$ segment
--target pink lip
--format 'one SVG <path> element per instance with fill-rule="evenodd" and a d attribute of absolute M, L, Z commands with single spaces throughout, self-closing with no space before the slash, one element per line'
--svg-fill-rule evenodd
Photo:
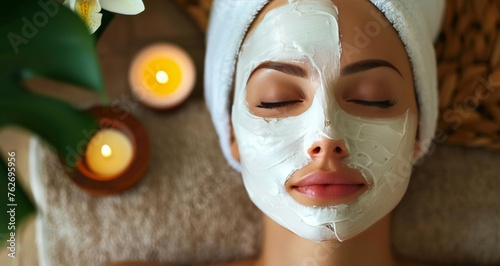
<path fill-rule="evenodd" d="M 316 171 L 301 179 L 296 183 L 292 185 L 292 188 L 309 197 L 324 200 L 336 200 L 346 198 L 357 193 L 365 188 L 366 184 L 365 180 L 361 177 L 350 175 L 340 172 L 332 172 L 328 173 L 323 171 Z"/>

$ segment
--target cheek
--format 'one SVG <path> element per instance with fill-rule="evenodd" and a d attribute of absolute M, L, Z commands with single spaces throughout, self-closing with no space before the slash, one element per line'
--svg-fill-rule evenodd
<path fill-rule="evenodd" d="M 242 165 L 252 172 L 264 177 L 274 176 L 280 178 L 282 186 L 285 180 L 291 173 L 307 164 L 311 160 L 307 152 L 307 147 L 309 147 L 314 136 L 318 134 L 320 125 L 324 125 L 324 117 L 318 108 L 308 108 L 304 113 L 297 116 L 285 118 L 263 118 L 255 115 L 246 110 L 241 110 L 233 113 L 233 124 L 239 147 Z"/>
<path fill-rule="evenodd" d="M 383 184 L 393 187 L 400 182 L 407 181 L 411 173 L 411 165 L 413 158 L 413 153 L 417 123 L 416 116 L 414 112 L 407 110 L 406 114 L 398 118 L 390 120 L 376 122 L 362 121 L 349 121 L 346 127 L 358 129 L 352 132 L 346 137 L 349 148 L 351 166 L 361 170 L 368 182 L 378 189 L 385 186 Z"/>

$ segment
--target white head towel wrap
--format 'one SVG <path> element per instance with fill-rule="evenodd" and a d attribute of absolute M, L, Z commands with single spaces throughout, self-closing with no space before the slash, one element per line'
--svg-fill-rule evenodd
<path fill-rule="evenodd" d="M 230 141 L 230 132 L 229 99 L 233 84 L 236 62 L 240 47 L 247 31 L 252 22 L 259 12 L 270 0 L 214 0 L 207 36 L 207 50 L 205 62 L 205 94 L 206 102 L 219 137 L 223 152 L 228 161 L 235 169 L 240 170 L 240 164 L 231 156 Z M 420 113 L 419 130 L 419 140 L 420 152 L 415 156 L 415 160 L 421 158 L 429 149 L 436 129 L 438 110 L 437 75 L 435 54 L 433 46 L 433 41 L 439 31 L 445 4 L 443 0 L 370 0 L 386 17 L 396 30 L 405 46 L 412 66 Z"/>

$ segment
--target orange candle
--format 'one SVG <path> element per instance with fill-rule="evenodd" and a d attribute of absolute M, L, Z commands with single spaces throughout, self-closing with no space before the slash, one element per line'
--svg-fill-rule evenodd
<path fill-rule="evenodd" d="M 158 109 L 166 109 L 174 107 L 180 104 L 189 96 L 193 89 L 195 82 L 195 67 L 189 55 L 180 47 L 169 44 L 153 44 L 141 50 L 133 60 L 129 70 L 129 81 L 133 94 L 143 103 L 150 107 Z"/>

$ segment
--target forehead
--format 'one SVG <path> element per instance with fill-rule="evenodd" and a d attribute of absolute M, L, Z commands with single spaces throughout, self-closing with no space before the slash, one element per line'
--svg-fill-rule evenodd
<path fill-rule="evenodd" d="M 286 5 L 271 9 L 248 36 L 241 49 L 243 52 L 240 54 L 242 61 L 255 63 L 261 60 L 282 61 L 295 61 L 301 59 L 311 59 L 316 67 L 322 68 L 339 62 L 339 37 L 337 25 L 337 11 L 334 5 L 328 0 L 308 0 Z"/>
<path fill-rule="evenodd" d="M 382 59 L 390 62 L 402 71 L 403 76 L 407 76 L 411 80 L 411 69 L 406 51 L 396 31 L 381 12 L 368 0 L 332 0 L 333 4 L 337 7 L 338 13 L 338 22 L 340 34 L 340 43 L 342 48 L 342 52 L 340 64 L 341 68 L 346 65 L 358 61 L 368 59 Z M 273 16 L 273 10 L 288 3 L 288 0 L 272 0 L 259 14 L 254 21 L 251 26 L 248 33 L 253 32 L 260 24 L 263 19 L 267 16 Z"/>

